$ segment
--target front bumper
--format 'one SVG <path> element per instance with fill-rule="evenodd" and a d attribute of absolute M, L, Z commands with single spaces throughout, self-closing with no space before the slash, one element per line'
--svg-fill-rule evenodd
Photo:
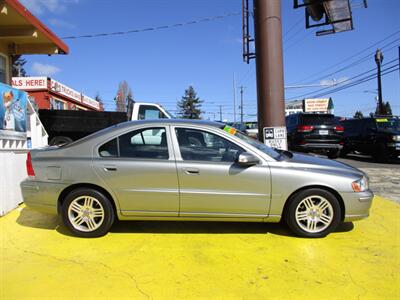
<path fill-rule="evenodd" d="M 345 207 L 345 211 L 344 222 L 347 222 L 359 220 L 365 218 L 369 216 L 369 212 L 372 202 L 374 195 L 372 191 L 368 190 L 367 191 L 358 193 L 351 192 L 341 193 L 344 203 Z"/>
<path fill-rule="evenodd" d="M 20 185 L 23 198 L 24 202 L 27 207 L 31 208 L 40 212 L 52 214 L 57 214 L 57 206 L 58 198 L 61 192 L 67 185 L 53 182 L 42 182 L 31 180 L 24 180 Z"/>

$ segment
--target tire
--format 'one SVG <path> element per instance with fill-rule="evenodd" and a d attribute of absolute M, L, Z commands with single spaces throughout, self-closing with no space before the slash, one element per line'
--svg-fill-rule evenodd
<path fill-rule="evenodd" d="M 103 236 L 108 232 L 114 221 L 115 213 L 112 205 L 109 199 L 103 194 L 95 189 L 87 188 L 79 188 L 74 190 L 67 195 L 62 205 L 61 216 L 63 223 L 75 236 L 91 238 Z"/>
<path fill-rule="evenodd" d="M 338 199 L 331 193 L 326 190 L 315 188 L 300 191 L 291 197 L 285 212 L 285 219 L 292 232 L 301 237 L 312 238 L 318 238 L 326 236 L 337 228 L 341 221 L 341 208 Z"/>
<path fill-rule="evenodd" d="M 327 157 L 330 159 L 334 159 L 338 158 L 340 154 L 340 150 L 330 150 L 329 152 L 328 150 Z"/>
<path fill-rule="evenodd" d="M 375 162 L 383 163 L 387 163 L 388 162 L 390 157 L 389 156 L 387 149 L 384 144 L 378 144 L 372 154 L 372 156 Z"/>
<path fill-rule="evenodd" d="M 339 155 L 339 156 L 344 158 L 345 157 L 351 152 L 345 147 L 344 147 L 340 150 Z"/>
<path fill-rule="evenodd" d="M 70 143 L 74 141 L 70 138 L 66 136 L 57 136 L 53 138 L 52 138 L 50 142 L 49 143 L 50 147 L 51 146 L 65 145 Z"/>

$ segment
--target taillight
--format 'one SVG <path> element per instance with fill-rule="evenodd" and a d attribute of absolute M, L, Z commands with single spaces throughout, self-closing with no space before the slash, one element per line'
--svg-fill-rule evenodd
<path fill-rule="evenodd" d="M 344 127 L 342 126 L 335 126 L 334 129 L 337 133 L 338 132 L 343 133 L 344 131 Z"/>
<path fill-rule="evenodd" d="M 306 125 L 300 125 L 297 127 L 297 131 L 300 132 L 311 132 L 314 128 L 314 126 Z"/>
<path fill-rule="evenodd" d="M 32 165 L 31 156 L 30 152 L 28 152 L 26 162 L 27 175 L 30 177 L 34 177 L 35 175 L 34 170 Z"/>

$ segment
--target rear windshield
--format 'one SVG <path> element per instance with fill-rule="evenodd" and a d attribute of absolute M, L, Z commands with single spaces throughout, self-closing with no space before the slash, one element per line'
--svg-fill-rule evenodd
<path fill-rule="evenodd" d="M 303 116 L 302 114 L 302 124 L 307 125 L 334 125 L 338 123 L 337 119 L 333 116 L 335 115 L 325 114 L 312 114 L 308 115 L 304 114 Z"/>

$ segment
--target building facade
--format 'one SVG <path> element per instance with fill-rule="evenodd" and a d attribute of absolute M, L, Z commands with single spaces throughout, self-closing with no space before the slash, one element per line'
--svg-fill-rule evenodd
<path fill-rule="evenodd" d="M 98 111 L 102 109 L 98 101 L 73 89 L 62 83 L 51 78 L 45 77 L 12 77 L 12 87 L 28 92 L 30 100 L 35 103 L 39 109 L 70 110 L 91 110 Z"/>

